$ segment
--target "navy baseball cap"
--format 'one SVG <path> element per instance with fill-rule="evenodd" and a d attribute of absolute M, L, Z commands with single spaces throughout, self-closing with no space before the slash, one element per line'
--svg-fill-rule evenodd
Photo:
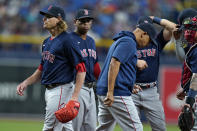
<path fill-rule="evenodd" d="M 138 24 L 137 27 L 138 28 L 139 28 L 145 32 L 147 32 L 150 38 L 154 43 L 155 44 L 157 45 L 157 43 L 155 39 L 156 35 L 156 31 L 153 25 L 149 23 L 140 23 L 142 24 Z"/>
<path fill-rule="evenodd" d="M 178 20 L 178 21 L 180 25 L 184 23 L 182 22 L 187 18 L 191 18 L 197 15 L 197 11 L 196 10 L 192 8 L 187 8 L 189 9 L 185 9 L 179 13 Z"/>
<path fill-rule="evenodd" d="M 139 18 L 137 22 L 137 24 L 146 23 L 154 24 L 153 23 L 153 21 L 150 17 L 146 16 L 143 16 L 139 17 Z"/>
<path fill-rule="evenodd" d="M 43 15 L 49 15 L 55 17 L 61 16 L 63 20 L 64 18 L 65 20 L 65 14 L 63 8 L 62 8 L 58 6 L 56 6 L 50 5 L 47 10 L 44 10 L 44 9 L 40 11 L 40 14 Z"/>
<path fill-rule="evenodd" d="M 91 10 L 85 9 L 80 9 L 77 13 L 75 17 L 76 20 L 84 18 L 87 18 L 94 19 L 93 15 Z"/>

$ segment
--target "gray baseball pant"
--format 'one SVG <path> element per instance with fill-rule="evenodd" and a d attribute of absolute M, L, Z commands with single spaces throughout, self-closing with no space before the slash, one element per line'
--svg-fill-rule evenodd
<path fill-rule="evenodd" d="M 118 123 L 123 130 L 124 131 L 143 131 L 143 127 L 138 115 L 136 108 L 134 104 L 131 96 L 114 96 L 114 102 L 111 107 L 109 107 L 105 106 L 103 101 L 104 101 L 105 96 L 98 96 L 99 105 L 98 109 L 99 107 L 98 119 L 99 125 L 96 130 L 97 131 L 113 131 L 115 124 L 116 126 L 116 122 Z"/>
<path fill-rule="evenodd" d="M 137 93 L 139 94 L 132 94 L 133 102 L 134 102 L 136 107 L 139 114 L 140 116 L 140 111 L 143 110 L 147 119 L 150 123 L 152 130 L 153 131 L 166 131 L 165 117 L 163 107 L 159 97 L 159 93 L 157 92 L 157 88 L 155 85 L 154 87 L 142 89 L 144 90 Z"/>
<path fill-rule="evenodd" d="M 194 106 L 193 104 L 194 113 L 194 117 L 195 121 L 194 126 L 191 131 L 197 131 L 197 97 L 196 95 Z"/>
<path fill-rule="evenodd" d="M 96 110 L 95 95 L 93 89 L 94 88 L 82 87 L 81 91 L 80 89 L 80 94 L 78 100 L 80 103 L 80 107 L 79 112 L 76 118 L 72 120 L 73 124 L 73 127 L 74 131 L 95 131 L 96 129 L 97 120 L 96 113 L 97 115 Z"/>
<path fill-rule="evenodd" d="M 46 107 L 46 111 L 44 124 L 43 131 L 73 131 L 72 125 L 72 121 L 70 121 L 67 123 L 62 123 L 57 120 L 54 113 L 59 109 L 65 106 L 65 104 L 69 101 L 74 90 L 74 86 L 72 82 L 67 84 L 55 87 L 51 89 L 47 89 L 46 87 L 45 95 Z"/>

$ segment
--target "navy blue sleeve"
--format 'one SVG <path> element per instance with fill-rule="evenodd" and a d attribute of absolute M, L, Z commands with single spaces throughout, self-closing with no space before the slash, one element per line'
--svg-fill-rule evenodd
<path fill-rule="evenodd" d="M 120 42 L 116 44 L 118 44 L 112 55 L 112 57 L 117 58 L 115 59 L 119 59 L 117 60 L 121 62 L 119 63 L 124 63 L 133 55 L 134 57 L 134 55 L 137 51 L 136 46 L 136 42 L 134 40 L 130 39 L 123 39 L 119 41 Z"/>
<path fill-rule="evenodd" d="M 193 73 L 197 73 L 197 48 L 195 48 L 192 52 L 190 61 L 190 65 L 192 72 Z"/>
<path fill-rule="evenodd" d="M 69 40 L 67 44 L 65 44 L 66 47 L 65 48 L 66 58 L 67 56 L 70 62 L 74 67 L 78 64 L 82 62 L 84 62 L 83 57 L 81 55 L 80 50 L 78 45 L 70 40 Z"/>
<path fill-rule="evenodd" d="M 159 52 L 161 52 L 166 44 L 169 42 L 165 40 L 164 41 L 163 32 L 165 30 L 161 30 L 157 35 L 156 40 L 158 44 L 158 45 Z"/>

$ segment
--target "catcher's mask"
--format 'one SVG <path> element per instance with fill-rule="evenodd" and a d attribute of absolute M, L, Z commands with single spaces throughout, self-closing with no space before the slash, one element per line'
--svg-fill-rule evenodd
<path fill-rule="evenodd" d="M 197 31 L 197 18 L 195 17 L 191 18 L 188 18 L 184 20 L 183 24 L 184 28 L 183 26 L 184 36 L 185 40 L 190 44 L 192 44 L 196 42 L 195 40 L 197 39 L 195 38 L 197 34 L 196 35 Z"/>
<path fill-rule="evenodd" d="M 184 36 L 188 43 L 191 44 L 195 43 L 195 39 L 196 31 L 190 30 L 185 30 L 184 32 Z"/>

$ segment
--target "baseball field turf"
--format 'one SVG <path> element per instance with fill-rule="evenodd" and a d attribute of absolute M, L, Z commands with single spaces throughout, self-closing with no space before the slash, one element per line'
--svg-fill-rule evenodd
<path fill-rule="evenodd" d="M 16 120 L 8 119 L 0 119 L 0 131 L 40 131 L 42 130 L 43 122 L 44 121 L 36 120 L 24 120 L 18 119 L 20 120 L 14 119 Z M 167 131 L 179 131 L 178 127 L 175 125 L 167 125 Z M 144 131 L 151 131 L 151 127 L 146 124 L 144 124 Z M 115 131 L 122 131 L 120 127 L 118 126 L 116 126 L 114 130 Z"/>

